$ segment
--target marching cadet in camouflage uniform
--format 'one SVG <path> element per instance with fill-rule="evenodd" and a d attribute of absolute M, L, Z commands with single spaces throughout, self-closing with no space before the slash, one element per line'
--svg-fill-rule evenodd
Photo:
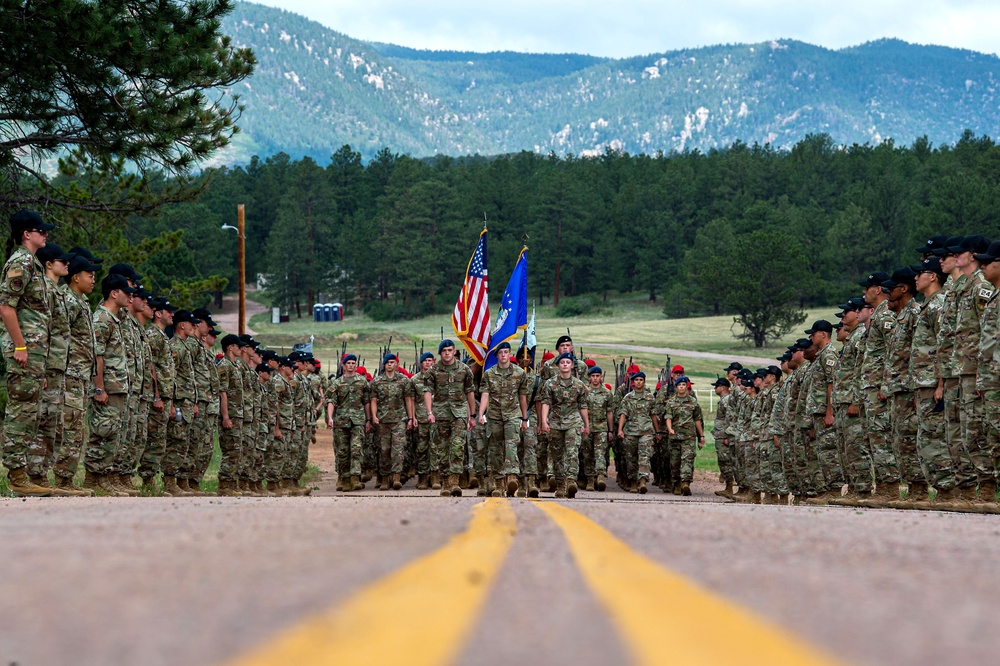
<path fill-rule="evenodd" d="M 860 313 L 866 311 L 870 314 L 871 308 L 861 297 L 849 299 L 841 308 L 842 329 L 848 333 L 842 349 L 835 378 L 832 399 L 835 409 L 835 419 L 839 446 L 849 486 L 847 494 L 841 498 L 834 498 L 831 502 L 842 505 L 855 506 L 858 500 L 871 496 L 872 490 L 872 464 L 859 407 L 862 401 L 860 390 L 860 367 L 863 359 L 866 327 L 862 322 Z"/>
<path fill-rule="evenodd" d="M 845 480 L 835 427 L 835 417 L 832 396 L 839 360 L 832 344 L 832 324 L 825 320 L 818 320 L 806 331 L 817 350 L 816 358 L 811 367 L 810 380 L 806 408 L 813 418 L 812 438 L 815 443 L 815 453 L 819 466 L 819 476 L 822 480 L 821 490 L 825 491 L 816 497 L 815 501 L 823 503 L 841 496 L 841 490 Z"/>
<path fill-rule="evenodd" d="M 540 414 L 542 431 L 549 434 L 549 445 L 556 481 L 555 497 L 574 498 L 577 491 L 576 479 L 578 473 L 580 437 L 589 435 L 589 423 L 586 385 L 573 374 L 576 364 L 571 353 L 564 352 L 556 359 L 559 375 L 546 381 L 543 387 Z M 579 363 L 585 370 L 587 365 Z"/>
<path fill-rule="evenodd" d="M 606 488 L 607 452 L 614 429 L 613 412 L 611 404 L 612 392 L 604 385 L 602 368 L 595 365 L 588 372 L 588 413 L 591 417 L 591 430 L 583 445 L 584 474 L 587 480 L 586 490 L 603 492 Z"/>
<path fill-rule="evenodd" d="M 47 474 L 53 463 L 55 453 L 63 440 L 64 408 L 66 389 L 66 373 L 70 343 L 69 307 L 66 294 L 59 288 L 58 280 L 68 274 L 68 262 L 71 257 L 54 243 L 48 243 L 36 252 L 36 258 L 44 267 L 49 298 L 50 325 L 49 330 L 49 344 L 45 364 L 45 384 L 40 396 L 38 437 L 29 449 L 27 457 L 29 477 L 34 485 L 50 488 L 52 496 L 77 496 L 92 493 L 74 490 L 71 484 L 66 488 L 50 485 Z"/>
<path fill-rule="evenodd" d="M 960 497 L 954 461 L 947 445 L 943 403 L 934 397 L 939 383 L 937 375 L 938 333 L 945 302 L 945 294 L 942 287 L 946 279 L 939 257 L 929 257 L 916 267 L 916 287 L 925 297 L 918 309 L 912 340 L 909 370 L 910 382 L 914 395 L 917 424 L 917 446 L 920 460 L 927 477 L 927 482 L 938 491 L 933 503 L 942 507 L 952 506 L 958 508 L 972 506 Z"/>
<path fill-rule="evenodd" d="M 862 285 L 866 302 L 874 308 L 866 328 L 865 351 L 859 370 L 860 386 L 864 409 L 863 414 L 867 439 L 875 476 L 875 501 L 899 500 L 900 468 L 891 447 L 891 425 L 889 412 L 888 397 L 879 393 L 882 383 L 888 338 L 895 324 L 896 317 L 888 307 L 887 295 L 881 285 L 891 277 L 883 272 L 871 273 Z"/>
<path fill-rule="evenodd" d="M 95 336 L 96 372 L 94 379 L 95 390 L 90 419 L 90 438 L 85 457 L 88 475 L 95 475 L 90 489 L 99 488 L 113 495 L 120 496 L 131 494 L 119 483 L 113 466 L 119 455 L 125 428 L 130 379 L 126 356 L 128 352 L 123 334 L 121 321 L 133 292 L 123 275 L 108 275 L 102 282 L 103 303 L 92 316 Z"/>
<path fill-rule="evenodd" d="M 161 462 L 163 473 L 164 492 L 172 496 L 191 496 L 189 492 L 181 488 L 177 483 L 177 475 L 182 471 L 190 440 L 191 427 L 198 409 L 198 396 L 193 361 L 190 347 L 185 340 L 194 333 L 197 320 L 189 310 L 181 309 L 175 312 L 173 317 L 174 333 L 168 344 L 174 367 L 174 389 L 171 402 L 173 412 L 169 417 L 167 447 Z"/>
<path fill-rule="evenodd" d="M 173 314 L 177 308 L 164 298 L 155 298 L 150 303 L 153 313 L 153 318 L 145 329 L 146 338 L 149 342 L 154 370 L 154 393 L 147 426 L 147 445 L 141 459 L 138 471 L 144 486 L 152 488 L 154 476 L 161 471 L 161 464 L 167 445 L 168 424 L 173 411 L 172 399 L 174 391 L 174 363 L 168 344 L 169 340 L 166 334 L 166 327 L 173 324 Z"/>
<path fill-rule="evenodd" d="M 49 496 L 52 490 L 34 484 L 27 473 L 28 451 L 38 436 L 38 407 L 44 378 L 50 320 L 49 286 L 44 275 L 44 268 L 35 257 L 35 252 L 45 246 L 47 233 L 55 226 L 45 222 L 36 211 L 21 210 L 10 217 L 11 234 L 7 244 L 8 257 L 3 270 L 3 282 L 0 286 L 0 314 L 5 328 L 0 341 L 7 369 L 7 401 L 3 427 L 3 464 L 8 470 L 10 489 L 15 495 L 34 496 Z"/>
<path fill-rule="evenodd" d="M 370 388 L 365 378 L 357 374 L 357 357 L 352 354 L 346 354 L 340 363 L 344 373 L 332 382 L 327 397 L 327 423 L 333 430 L 335 451 L 337 462 L 338 476 L 344 476 L 343 492 L 363 489 L 364 485 L 361 481 L 362 436 L 371 429 L 370 416 Z"/>
<path fill-rule="evenodd" d="M 654 412 L 655 396 L 645 388 L 645 373 L 639 372 L 632 376 L 632 390 L 625 395 L 619 408 L 617 431 L 618 436 L 623 442 L 624 459 L 621 464 L 628 469 L 627 478 L 638 480 L 636 484 L 629 487 L 629 492 L 643 494 L 647 494 L 650 471 L 650 460 L 653 448 L 654 435 L 659 429 L 659 418 Z M 597 421 L 603 420 L 598 413 Z"/>
<path fill-rule="evenodd" d="M 400 490 L 403 484 L 401 479 L 406 442 L 406 433 L 413 428 L 415 395 L 412 382 L 398 371 L 398 358 L 390 353 L 383 357 L 383 373 L 372 382 L 370 388 L 370 410 L 373 426 L 378 428 L 380 452 L 380 473 L 383 480 L 378 490 L 387 491 L 391 485 L 393 490 Z"/>
<path fill-rule="evenodd" d="M 690 387 L 691 381 L 685 376 L 680 376 L 675 381 L 675 394 L 668 402 L 665 414 L 666 428 L 671 440 L 671 455 L 673 459 L 673 447 L 676 446 L 679 454 L 679 469 L 680 493 L 685 496 L 691 496 L 690 485 L 693 479 L 694 461 L 697 449 L 703 448 L 705 444 L 704 426 L 701 408 Z"/>
<path fill-rule="evenodd" d="M 730 412 L 733 399 L 730 380 L 719 377 L 712 385 L 719 400 L 713 425 L 713 436 L 715 443 L 718 463 L 720 470 L 720 480 L 726 485 L 723 490 L 716 491 L 716 495 L 729 498 L 733 493 L 735 478 L 732 457 L 732 447 L 730 442 L 729 425 Z"/>
<path fill-rule="evenodd" d="M 240 349 L 243 345 L 237 335 L 230 334 L 223 337 L 221 346 L 224 357 L 217 366 L 219 379 L 221 409 L 220 407 L 221 425 L 219 440 L 221 452 L 220 467 L 218 473 L 218 495 L 223 496 L 238 496 L 239 492 L 235 485 L 241 466 L 241 458 L 243 454 L 242 427 L 244 404 L 242 370 L 240 362 Z"/>
<path fill-rule="evenodd" d="M 951 364 L 953 370 L 959 381 L 959 392 L 961 440 L 964 442 L 973 463 L 979 484 L 985 484 L 984 489 L 990 503 L 994 502 L 996 466 L 992 454 L 988 449 L 984 425 L 984 402 L 976 387 L 980 338 L 980 319 L 986 305 L 993 294 L 994 286 L 984 277 L 974 254 L 987 252 L 989 241 L 981 235 L 966 236 L 957 246 L 948 246 L 948 250 L 954 253 L 956 266 L 967 278 L 956 293 L 956 314 Z"/>
<path fill-rule="evenodd" d="M 547 381 L 559 375 L 557 357 L 562 354 L 567 353 L 571 355 L 574 361 L 572 372 L 572 376 L 586 382 L 588 367 L 585 362 L 576 358 L 572 340 L 569 335 L 558 337 L 556 344 L 556 353 L 552 355 L 547 354 L 543 359 L 542 365 L 539 369 L 540 386 L 544 386 Z M 555 490 L 554 468 L 553 459 L 549 454 L 548 435 L 539 432 L 538 445 L 539 475 L 547 476 L 549 484 L 549 490 Z M 536 409 L 540 414 L 540 391 L 536 396 Z"/>
<path fill-rule="evenodd" d="M 890 309 L 898 316 L 887 346 L 884 384 L 881 390 L 883 395 L 890 396 L 894 454 L 900 467 L 901 477 L 908 485 L 906 504 L 928 500 L 928 489 L 917 449 L 917 425 L 915 402 L 909 370 L 912 341 L 920 305 L 912 298 L 916 291 L 914 271 L 908 267 L 895 270 L 889 281 L 882 284 L 889 290 Z"/>
<path fill-rule="evenodd" d="M 981 321 L 978 361 L 978 370 L 976 387 L 983 397 L 983 419 L 987 449 L 992 455 L 995 466 L 1000 460 L 1000 344 L 1000 275 L 1000 241 L 993 241 L 985 252 L 975 254 L 974 258 L 980 264 L 983 275 L 993 287 L 993 291 L 983 310 Z M 997 480 L 993 479 L 981 480 L 979 484 L 979 502 L 990 505 L 995 511 Z"/>
<path fill-rule="evenodd" d="M 122 430 L 120 447 L 113 466 L 117 476 L 112 480 L 118 489 L 134 496 L 139 494 L 134 488 L 131 481 L 131 475 L 134 470 L 138 452 L 136 448 L 140 398 L 143 384 L 143 357 L 140 338 L 140 326 L 133 313 L 133 301 L 138 292 L 138 284 L 141 277 L 129 264 L 118 263 L 108 269 L 109 275 L 120 275 L 126 279 L 129 287 L 133 290 L 132 297 L 119 313 L 122 339 L 126 350 L 126 360 L 129 382 L 124 419 L 120 426 Z"/>
<path fill-rule="evenodd" d="M 414 390 L 416 429 L 415 461 L 418 478 L 417 483 L 417 490 L 426 490 L 430 484 L 435 490 L 440 490 L 439 463 L 436 450 L 432 444 L 432 426 L 429 422 L 427 416 L 427 410 L 423 400 L 423 388 L 427 372 L 434 363 L 434 355 L 426 351 L 419 359 L 419 371 L 411 380 Z"/>
<path fill-rule="evenodd" d="M 289 495 L 291 489 L 288 480 L 283 476 L 289 451 L 288 442 L 296 427 L 294 409 L 294 400 L 292 383 L 294 376 L 294 363 L 286 357 L 278 357 L 276 360 L 279 372 L 273 373 L 272 381 L 277 399 L 276 420 L 274 434 L 274 446 L 268 450 L 267 479 L 270 487 L 274 481 L 274 492 L 279 495 Z M 339 454 L 336 463 L 338 476 L 337 491 L 357 490 L 363 488 L 363 484 L 358 483 L 359 488 L 352 488 L 348 483 L 345 487 L 346 475 L 342 472 Z M 327 392 L 327 396 L 331 395 L 332 385 L 331 390 Z"/>
<path fill-rule="evenodd" d="M 95 365 L 93 320 L 86 297 L 94 291 L 96 267 L 85 257 L 77 255 L 70 260 L 66 279 L 68 283 L 60 286 L 67 308 L 70 334 L 65 377 L 65 392 L 63 420 L 63 437 L 55 453 L 54 470 L 57 485 L 64 489 L 72 489 L 72 479 L 77 470 L 86 440 L 86 412 L 91 380 L 95 370 Z"/>
<path fill-rule="evenodd" d="M 474 379 L 471 370 L 456 358 L 454 343 L 450 340 L 443 340 L 439 345 L 440 360 L 431 367 L 424 383 L 423 401 L 428 412 L 428 420 L 436 425 L 436 437 L 439 442 L 438 449 L 442 452 L 441 467 L 442 475 L 446 470 L 448 474 L 447 484 L 442 483 L 441 496 L 462 496 L 458 477 L 462 473 L 466 432 L 475 427 Z M 437 404 L 438 414 L 434 413 L 433 404 Z"/>
<path fill-rule="evenodd" d="M 514 497 L 519 488 L 518 477 L 521 472 L 519 465 L 518 448 L 521 433 L 528 428 L 527 404 L 529 389 L 526 373 L 517 365 L 511 362 L 511 350 L 509 342 L 501 342 L 496 349 L 497 364 L 484 372 L 481 384 L 481 393 L 478 422 L 488 430 L 488 464 L 493 475 L 493 496 L 502 496 L 504 489 L 508 497 Z M 533 481 L 524 480 L 525 485 L 529 487 L 534 485 Z"/>
<path fill-rule="evenodd" d="M 632 390 L 632 377 L 641 370 L 637 364 L 630 364 L 626 370 L 624 381 L 613 392 L 611 401 L 612 415 L 612 422 L 616 424 L 621 415 L 621 403 L 627 393 Z M 622 453 L 622 460 L 616 459 L 616 483 L 623 490 L 627 492 L 633 487 L 638 488 L 638 479 L 629 478 L 629 464 L 624 458 L 622 439 L 620 437 L 617 451 Z M 665 405 L 661 406 L 657 405 L 653 408 L 658 414 L 662 414 L 662 409 Z M 661 439 L 661 443 L 665 448 L 669 442 L 663 444 Z M 617 426 L 613 430 L 617 435 Z M 665 393 L 662 399 L 666 399 Z"/>

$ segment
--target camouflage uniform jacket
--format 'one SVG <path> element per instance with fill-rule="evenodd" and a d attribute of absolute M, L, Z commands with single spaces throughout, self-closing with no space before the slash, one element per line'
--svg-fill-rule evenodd
<path fill-rule="evenodd" d="M 696 397 L 690 394 L 682 397 L 675 393 L 668 402 L 664 417 L 671 420 L 671 427 L 678 436 L 687 437 L 692 437 L 696 435 L 695 422 L 703 420 L 702 410 Z"/>
<path fill-rule="evenodd" d="M 209 384 L 210 390 L 207 413 L 212 416 L 219 416 L 221 409 L 221 398 L 220 396 L 221 384 L 218 368 L 214 354 L 202 344 L 202 354 L 205 358 L 209 372 Z"/>
<path fill-rule="evenodd" d="M 376 416 L 380 423 L 392 424 L 407 421 L 406 398 L 416 398 L 412 382 L 399 372 L 395 372 L 392 377 L 384 374 L 374 379 L 370 386 L 370 397 L 378 401 Z"/>
<path fill-rule="evenodd" d="M 625 416 L 625 422 L 623 428 L 623 434 L 627 436 L 637 436 L 653 434 L 654 426 L 652 419 L 655 399 L 652 391 L 645 389 L 641 392 L 633 390 L 626 394 L 622 400 L 620 408 L 621 414 Z"/>
<path fill-rule="evenodd" d="M 531 390 L 527 380 L 527 373 L 512 362 L 506 369 L 501 368 L 499 364 L 484 372 L 481 384 L 481 391 L 489 393 L 489 401 L 486 414 L 489 419 L 499 421 L 522 418 L 519 396 L 524 396 L 526 401 Z"/>
<path fill-rule="evenodd" d="M 294 408 L 294 402 L 293 387 L 285 377 L 278 372 L 275 372 L 271 380 L 274 386 L 274 390 L 277 398 L 277 424 L 282 433 L 294 431 L 296 427 Z"/>
<path fill-rule="evenodd" d="M 172 356 L 174 369 L 174 388 L 172 399 L 176 400 L 197 401 L 198 398 L 193 365 L 190 350 L 180 336 L 176 335 L 168 341 L 168 348 Z"/>
<path fill-rule="evenodd" d="M 982 314 L 987 303 L 994 294 L 994 286 L 984 278 L 982 270 L 978 269 L 969 276 L 958 295 L 954 341 L 954 348 L 952 352 L 952 366 L 956 376 L 976 375 L 978 367 L 977 361 L 980 343 L 980 322 Z"/>
<path fill-rule="evenodd" d="M 602 384 L 595 388 L 588 383 L 588 412 L 591 428 L 591 432 L 600 433 L 608 432 L 608 421 L 607 414 L 612 411 L 611 406 L 612 392 Z"/>
<path fill-rule="evenodd" d="M 143 357 L 139 335 L 140 326 L 137 320 L 127 307 L 122 307 L 118 316 L 120 323 L 122 339 L 126 350 L 126 360 L 130 386 L 129 392 L 138 396 L 142 391 Z"/>
<path fill-rule="evenodd" d="M 766 434 L 771 436 L 775 435 L 781 437 L 788 434 L 790 430 L 790 396 L 794 382 L 793 377 L 790 373 L 784 377 L 777 386 L 770 415 L 767 422 Z"/>
<path fill-rule="evenodd" d="M 750 441 L 757 441 L 768 438 L 768 428 L 775 400 L 775 396 L 777 385 L 773 384 L 762 389 L 755 400 L 749 421 Z"/>
<path fill-rule="evenodd" d="M 127 352 L 119 319 L 101 304 L 93 315 L 93 326 L 95 337 L 95 355 L 103 358 L 104 380 L 104 391 L 110 394 L 128 393 L 130 388 L 130 380 L 126 358 Z"/>
<path fill-rule="evenodd" d="M 253 368 L 240 357 L 237 361 L 240 367 L 240 378 L 242 382 L 243 412 L 243 421 L 254 421 L 255 411 L 257 409 L 255 395 L 255 384 L 257 381 L 257 375 Z"/>
<path fill-rule="evenodd" d="M 50 314 L 49 345 L 46 360 L 46 372 L 65 373 L 68 365 L 68 361 L 71 335 L 69 318 L 70 314 L 66 293 L 59 286 L 46 277 L 50 304 L 49 310 Z M 71 297 L 76 300 L 75 294 L 70 293 Z"/>
<path fill-rule="evenodd" d="M 947 379 L 957 377 L 952 361 L 953 352 L 955 344 L 955 330 L 957 322 L 957 309 L 958 297 L 967 279 L 966 275 L 960 275 L 956 280 L 949 276 L 943 288 L 944 296 L 940 317 L 937 336 L 937 351 L 936 355 L 937 369 L 937 377 Z"/>
<path fill-rule="evenodd" d="M 897 316 L 897 322 L 890 339 L 886 358 L 884 383 L 881 392 L 886 396 L 910 390 L 911 379 L 909 373 L 911 353 L 914 332 L 920 308 L 919 302 L 912 298 Z"/>
<path fill-rule="evenodd" d="M 625 396 L 631 389 L 631 381 L 627 379 L 614 390 L 614 393 L 611 400 L 611 406 L 613 414 L 613 420 L 617 422 L 621 414 L 621 404 Z"/>
<path fill-rule="evenodd" d="M 168 339 L 164 331 L 151 322 L 146 328 L 145 333 L 150 346 L 153 365 L 155 366 L 157 387 L 162 400 L 169 401 L 173 395 L 174 389 L 174 367 L 173 360 L 168 347 Z"/>
<path fill-rule="evenodd" d="M 738 431 L 736 437 L 736 442 L 748 442 L 755 438 L 750 427 L 750 422 L 753 412 L 755 404 L 758 400 L 760 396 L 750 396 L 749 393 L 744 392 L 740 407 L 736 421 Z"/>
<path fill-rule="evenodd" d="M 838 365 L 838 358 L 831 342 L 820 351 L 811 365 L 810 372 L 809 388 L 806 398 L 806 413 L 811 414 L 825 414 L 827 409 L 827 387 L 835 381 Z"/>
<path fill-rule="evenodd" d="M 342 376 L 332 382 L 328 399 L 334 407 L 334 425 L 340 427 L 346 427 L 364 425 L 366 419 L 365 416 L 364 405 L 370 403 L 370 388 L 366 378 L 356 374 L 352 377 Z"/>
<path fill-rule="evenodd" d="M 567 379 L 556 377 L 545 382 L 542 388 L 541 403 L 549 406 L 547 419 L 550 428 L 560 430 L 567 430 L 582 427 L 583 421 L 580 410 L 587 410 L 587 392 L 586 385 L 580 380 L 572 376 Z"/>
<path fill-rule="evenodd" d="M 154 398 L 153 359 L 152 350 L 147 332 L 140 326 L 136 330 L 139 340 L 139 349 L 141 356 L 141 360 L 139 364 L 142 370 L 141 375 L 141 380 L 140 395 L 145 399 L 151 402 Z"/>
<path fill-rule="evenodd" d="M 866 330 L 864 325 L 859 323 L 849 335 L 841 351 L 839 363 L 837 370 L 832 397 L 833 404 L 851 404 L 860 405 L 862 401 L 860 390 L 860 368 L 863 360 L 866 337 Z"/>
<path fill-rule="evenodd" d="M 279 373 L 274 371 L 271 378 L 262 384 L 263 408 L 262 419 L 262 423 L 266 424 L 267 431 L 272 432 L 278 416 L 278 396 L 274 376 Z"/>
<path fill-rule="evenodd" d="M 460 419 L 469 417 L 467 394 L 475 392 L 473 372 L 464 364 L 456 360 L 450 365 L 446 365 L 439 360 L 427 371 L 423 386 L 424 393 L 433 393 L 432 409 L 439 412 L 434 416 L 438 419 L 445 418 Z"/>
<path fill-rule="evenodd" d="M 729 421 L 732 417 L 733 393 L 727 393 L 720 397 L 717 407 L 712 429 L 713 437 L 719 441 L 729 437 Z"/>
<path fill-rule="evenodd" d="M 883 385 L 884 367 L 888 339 L 896 322 L 896 315 L 888 307 L 888 301 L 884 301 L 876 307 L 870 318 L 866 332 L 865 353 L 860 369 L 861 389 L 879 388 Z"/>
<path fill-rule="evenodd" d="M 976 388 L 981 391 L 1000 391 L 1000 302 L 1000 290 L 995 290 L 984 308 L 981 321 L 980 342 L 978 356 L 978 364 L 979 370 L 977 375 Z M 987 396 L 987 400 L 993 402 L 994 396 Z"/>
<path fill-rule="evenodd" d="M 92 316 L 88 305 L 84 298 L 75 294 L 68 286 L 63 285 L 59 288 L 64 290 L 68 312 L 70 331 L 70 344 L 68 352 L 68 362 L 66 373 L 68 377 L 82 381 L 88 382 L 93 378 L 96 366 L 95 361 L 95 342 Z"/>
<path fill-rule="evenodd" d="M 202 402 L 209 402 L 211 395 L 211 380 L 210 371 L 207 364 L 208 362 L 204 354 L 204 346 L 199 339 L 194 336 L 189 336 L 184 342 L 190 354 L 192 363 L 193 373 L 195 384 L 197 390 L 198 400 Z"/>
<path fill-rule="evenodd" d="M 802 364 L 796 369 L 795 373 L 800 373 L 798 381 L 795 387 L 795 394 L 791 402 L 792 416 L 792 424 L 796 427 L 801 428 L 810 427 L 812 422 L 811 413 L 807 409 L 807 403 L 812 375 L 812 366 L 815 364 L 805 359 Z"/>
<path fill-rule="evenodd" d="M 936 387 L 938 382 L 937 371 L 938 334 L 940 319 L 945 304 L 945 295 L 943 290 L 939 290 L 927 300 L 919 305 L 912 339 L 909 367 L 909 389 Z"/>
<path fill-rule="evenodd" d="M 242 420 L 244 407 L 242 371 L 240 364 L 228 357 L 223 358 L 217 367 L 220 387 L 220 391 L 226 393 L 227 401 L 227 415 L 232 421 Z"/>
<path fill-rule="evenodd" d="M 49 342 L 50 312 L 49 283 L 44 273 L 44 269 L 31 252 L 19 245 L 3 267 L 3 281 L 0 285 L 0 304 L 7 305 L 17 310 L 18 323 L 29 354 L 28 370 L 39 376 L 44 372 L 45 359 Z M 14 354 L 14 344 L 5 327 L 0 326 L 0 344 L 5 355 L 9 358 Z"/>
<path fill-rule="evenodd" d="M 411 380 L 413 386 L 415 397 L 415 415 L 419 423 L 424 424 L 428 423 L 428 418 L 427 411 L 422 398 L 424 391 L 424 383 L 426 379 L 425 373 L 421 371 L 415 374 Z M 327 401 L 329 404 L 329 390 L 327 393 Z"/>

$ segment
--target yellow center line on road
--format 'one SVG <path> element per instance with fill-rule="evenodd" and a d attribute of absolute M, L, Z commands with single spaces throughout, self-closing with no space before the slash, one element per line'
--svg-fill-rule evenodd
<path fill-rule="evenodd" d="M 635 551 L 592 520 L 573 510 L 555 503 L 534 501 L 534 505 L 550 517 L 562 531 L 585 580 L 607 610 L 636 663 L 642 666 L 665 664 L 730 665 L 739 663 L 798 666 L 834 665 L 838 662 L 765 620 L 677 575 Z"/>
<path fill-rule="evenodd" d="M 505 499 L 488 499 L 476 506 L 466 531 L 454 537 L 443 547 L 405 566 L 364 588 L 345 602 L 292 628 L 266 644 L 231 662 L 231 666 L 358 664 L 399 659 L 409 666 L 437 666 L 454 661 L 478 618 L 516 533 L 516 517 Z"/>

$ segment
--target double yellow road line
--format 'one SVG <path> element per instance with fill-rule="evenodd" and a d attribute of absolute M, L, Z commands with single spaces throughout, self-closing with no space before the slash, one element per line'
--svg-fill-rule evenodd
<path fill-rule="evenodd" d="M 234 662 L 230 666 L 337 665 L 367 662 L 376 657 L 371 651 L 405 662 L 409 666 L 435 666 L 453 663 L 474 628 L 516 532 L 516 520 L 508 499 L 488 499 L 476 506 L 467 530 L 451 539 L 446 545 L 367 586 L 344 603 L 297 626 Z M 584 515 L 553 502 L 534 502 L 562 531 L 585 581 L 604 606 L 635 663 L 644 666 L 681 663 L 701 666 L 705 664 L 833 665 L 835 661 L 768 622 L 702 588 L 641 555 Z M 663 644 L 671 645 L 669 653 L 663 651 Z"/>

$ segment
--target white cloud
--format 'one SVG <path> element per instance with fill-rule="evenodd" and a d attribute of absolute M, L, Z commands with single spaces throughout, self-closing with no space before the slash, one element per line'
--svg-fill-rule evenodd
<path fill-rule="evenodd" d="M 674 0 L 623 0 L 615 3 L 593 0 L 510 0 L 504 3 L 471 3 L 466 0 L 442 0 L 432 3 L 416 3 L 411 0 L 331 0 L 321 3 L 310 0 L 264 0 L 263 4 L 280 7 L 305 15 L 351 37 L 419 48 L 478 51 L 511 50 L 526 52 L 571 52 L 613 57 L 639 55 L 723 43 L 796 39 L 831 48 L 840 48 L 884 37 L 894 37 L 921 44 L 937 44 L 992 53 L 999 51 L 994 29 L 1000 24 L 1000 3 L 983 0 L 813 0 L 708 0 L 696 6 Z"/>

